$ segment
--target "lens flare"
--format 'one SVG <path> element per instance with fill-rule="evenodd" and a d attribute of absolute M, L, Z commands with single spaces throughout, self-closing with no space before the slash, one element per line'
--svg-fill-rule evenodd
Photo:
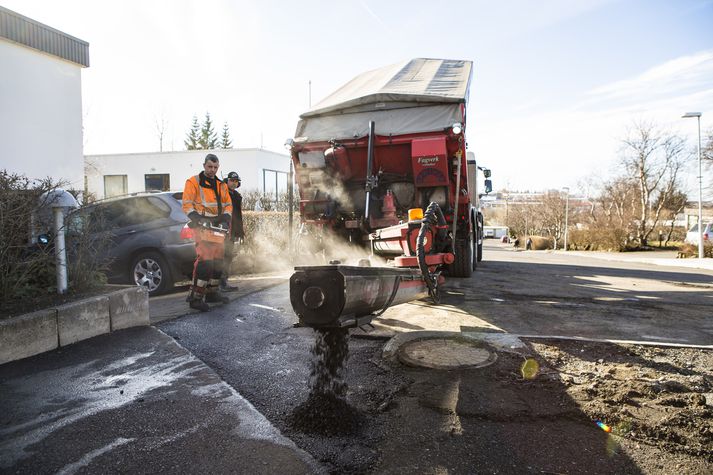
<path fill-rule="evenodd" d="M 595 422 L 598 427 L 599 427 L 604 431 L 608 433 L 610 433 L 612 432 L 612 428 L 608 425 L 604 423 L 599 420 L 596 420 Z"/>

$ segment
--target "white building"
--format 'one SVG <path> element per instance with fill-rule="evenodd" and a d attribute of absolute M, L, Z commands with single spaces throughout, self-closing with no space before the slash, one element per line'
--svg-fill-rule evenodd
<path fill-rule="evenodd" d="M 51 177 L 56 180 L 62 179 L 68 182 L 70 188 L 83 189 L 83 148 L 82 125 L 81 68 L 89 66 L 88 43 L 0 6 L 0 168 L 32 178 Z"/>
<path fill-rule="evenodd" d="M 286 191 L 290 160 L 288 155 L 261 149 L 230 149 L 185 151 L 100 155 L 85 155 L 85 168 L 87 191 L 98 199 L 151 190 L 182 191 L 186 180 L 202 171 L 205 157 L 209 152 L 218 156 L 220 163 L 218 176 L 225 177 L 229 171 L 236 171 L 241 177 L 241 191 L 256 190 L 272 195 Z"/>

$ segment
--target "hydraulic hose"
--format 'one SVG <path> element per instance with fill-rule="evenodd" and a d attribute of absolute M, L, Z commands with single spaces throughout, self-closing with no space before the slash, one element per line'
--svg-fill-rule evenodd
<path fill-rule="evenodd" d="M 437 286 L 437 275 L 429 273 L 428 265 L 426 264 L 425 241 L 429 228 L 437 226 L 446 226 L 445 218 L 439 205 L 432 201 L 428 206 L 424 214 L 418 236 L 416 242 L 416 247 L 417 261 L 423 278 L 427 285 L 429 290 L 429 294 L 434 301 L 434 303 L 438 303 L 440 299 Z M 431 244 L 433 248 L 437 244 L 435 243 L 436 231 L 433 235 L 434 240 Z"/>

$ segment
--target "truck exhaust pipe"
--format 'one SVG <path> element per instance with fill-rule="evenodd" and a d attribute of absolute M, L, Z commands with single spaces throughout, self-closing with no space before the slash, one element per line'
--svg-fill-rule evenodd
<path fill-rule="evenodd" d="M 388 307 L 427 297 L 429 296 L 429 288 L 419 269 L 407 268 L 357 266 L 338 265 L 298 266 L 290 279 L 290 298 L 292 306 L 302 325 L 314 328 L 336 328 L 357 327 L 368 323 L 383 313 Z"/>

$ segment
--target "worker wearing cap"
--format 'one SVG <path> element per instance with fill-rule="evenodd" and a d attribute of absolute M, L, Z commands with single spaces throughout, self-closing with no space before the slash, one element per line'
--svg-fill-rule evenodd
<path fill-rule="evenodd" d="M 225 250 L 225 269 L 220 284 L 220 290 L 224 292 L 230 292 L 238 290 L 238 286 L 233 286 L 228 283 L 228 276 L 229 278 L 231 264 L 233 260 L 234 250 L 233 243 L 242 241 L 244 238 L 244 232 L 242 216 L 242 196 L 237 190 L 241 184 L 241 179 L 237 172 L 231 170 L 225 180 L 228 188 L 232 204 L 232 217 L 230 229 L 230 242 L 226 243 Z"/>
<path fill-rule="evenodd" d="M 187 300 L 191 308 L 206 311 L 210 309 L 206 302 L 219 302 L 226 303 L 230 300 L 217 293 L 224 266 L 224 234 L 207 229 L 207 226 L 221 226 L 227 229 L 230 223 L 232 214 L 232 204 L 228 188 L 216 175 L 219 167 L 218 157 L 210 152 L 205 158 L 202 172 L 186 181 L 182 198 L 182 207 L 190 220 L 189 225 L 194 231 L 194 237 L 196 244 L 196 258 L 193 275 L 193 283 Z"/>

